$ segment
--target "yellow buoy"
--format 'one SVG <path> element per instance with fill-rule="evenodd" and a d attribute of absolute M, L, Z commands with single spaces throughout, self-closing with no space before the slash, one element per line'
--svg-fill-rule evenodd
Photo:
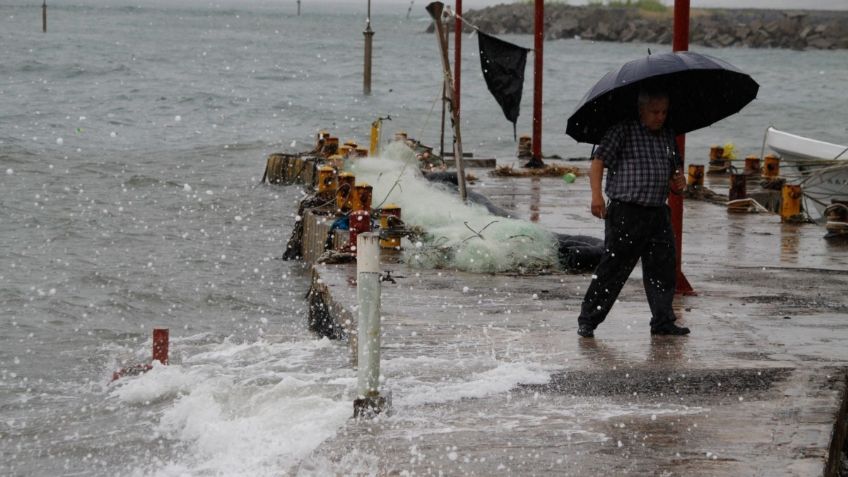
<path fill-rule="evenodd" d="M 397 204 L 390 203 L 383 207 L 380 214 L 380 228 L 385 231 L 390 228 L 389 222 L 391 216 L 400 219 L 401 215 L 401 209 Z M 381 238 L 379 242 L 382 248 L 399 249 L 401 244 L 400 237 L 388 237 L 386 238 Z"/>
<path fill-rule="evenodd" d="M 704 165 L 690 164 L 688 167 L 688 171 L 687 184 L 693 187 L 703 187 L 704 181 Z"/>
<path fill-rule="evenodd" d="M 334 194 L 337 187 L 337 180 L 336 171 L 332 166 L 326 165 L 318 167 L 317 194 L 324 196 Z"/>
<path fill-rule="evenodd" d="M 338 153 L 339 147 L 339 140 L 337 137 L 329 136 L 325 138 L 324 143 L 320 152 L 323 157 L 329 157 Z"/>
<path fill-rule="evenodd" d="M 728 194 L 728 200 L 732 201 L 734 200 L 743 199 L 747 197 L 746 185 L 746 176 L 743 174 L 732 174 L 730 177 L 730 184 Z"/>
<path fill-rule="evenodd" d="M 365 182 L 355 183 L 354 193 L 352 196 L 352 202 L 351 206 L 352 210 L 357 211 L 361 210 L 370 211 L 371 207 L 373 187 Z"/>
<path fill-rule="evenodd" d="M 781 217 L 782 221 L 788 221 L 797 219 L 801 211 L 801 203 L 802 191 L 800 185 L 785 184 L 782 189 L 781 212 Z"/>
<path fill-rule="evenodd" d="M 337 180 L 338 186 L 336 190 L 336 207 L 338 212 L 346 213 L 352 210 L 352 198 L 355 192 L 354 190 L 355 178 L 354 174 L 347 172 L 338 173 Z"/>
<path fill-rule="evenodd" d="M 745 164 L 744 171 L 745 175 L 759 175 L 761 167 L 760 166 L 760 160 L 758 156 L 754 155 L 750 155 L 745 158 Z"/>
<path fill-rule="evenodd" d="M 779 176 L 780 172 L 780 158 L 772 154 L 770 154 L 765 156 L 764 161 L 763 174 L 765 177 L 774 178 Z"/>

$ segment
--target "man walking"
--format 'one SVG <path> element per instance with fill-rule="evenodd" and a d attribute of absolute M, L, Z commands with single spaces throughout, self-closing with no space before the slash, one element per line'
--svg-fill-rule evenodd
<path fill-rule="evenodd" d="M 590 166 L 591 210 L 593 215 L 605 220 L 605 250 L 584 298 L 578 320 L 578 334 L 585 338 L 593 338 L 595 328 L 606 318 L 635 265 L 641 258 L 645 292 L 652 315 L 650 323 L 651 334 L 666 335 L 687 335 L 690 329 L 676 326 L 672 303 L 675 290 L 676 266 L 675 244 L 670 218 L 670 210 L 666 202 L 669 190 L 679 194 L 686 185 L 673 132 L 665 127 L 670 98 L 663 92 L 644 89 L 638 95 L 638 119 L 623 121 L 610 128 L 599 145 Z M 605 189 L 609 204 L 605 202 L 602 190 L 603 169 L 608 169 Z"/>

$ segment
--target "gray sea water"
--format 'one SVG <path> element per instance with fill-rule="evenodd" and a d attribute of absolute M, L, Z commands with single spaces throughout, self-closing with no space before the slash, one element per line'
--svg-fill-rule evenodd
<path fill-rule="evenodd" d="M 387 131 L 403 130 L 431 145 L 439 142 L 441 71 L 434 37 L 422 33 L 428 23 L 419 4 L 407 20 L 405 4 L 374 10 L 374 94 L 362 96 L 362 49 L 365 12 L 356 5 L 305 4 L 302 16 L 296 16 L 294 3 L 223 4 L 155 2 L 133 6 L 99 2 L 50 4 L 48 34 L 41 33 L 41 4 L 0 2 L 0 378 L 0 475 L 277 475 L 287 472 L 345 422 L 351 412 L 350 391 L 355 382 L 345 345 L 313 337 L 305 330 L 307 276 L 299 264 L 278 260 L 291 229 L 301 189 L 259 185 L 268 152 L 307 150 L 318 130 L 327 128 L 343 138 L 366 142 L 370 121 L 390 113 Z M 737 64 L 762 84 L 758 99 L 737 115 L 687 137 L 688 161 L 705 163 L 710 144 L 733 143 L 739 155 L 758 153 L 767 125 L 833 142 L 848 143 L 845 119 L 848 52 L 694 48 Z M 546 155 L 587 156 L 590 149 L 564 136 L 565 121 L 585 91 L 610 68 L 663 45 L 594 43 L 574 39 L 545 43 L 545 101 L 543 149 Z M 507 159 L 515 154 L 512 129 L 484 87 L 473 36 L 464 37 L 462 124 L 466 151 Z M 172 364 L 141 377 L 110 382 L 113 370 L 149 359 L 152 327 L 171 328 Z M 529 68 L 518 133 L 530 132 L 532 82 Z M 505 39 L 530 48 L 530 36 L 510 36 Z"/>

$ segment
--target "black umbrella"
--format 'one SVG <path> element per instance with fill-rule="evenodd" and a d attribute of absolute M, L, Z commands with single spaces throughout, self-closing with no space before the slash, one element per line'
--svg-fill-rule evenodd
<path fill-rule="evenodd" d="M 725 61 L 706 55 L 690 52 L 676 52 L 651 55 L 626 63 L 618 69 L 607 73 L 584 97 L 575 111 L 568 120 L 566 133 L 578 141 L 598 144 L 609 127 L 623 120 L 638 117 L 637 100 L 639 91 L 643 86 L 667 92 L 670 100 L 669 112 L 666 124 L 678 135 L 707 126 L 739 111 L 756 97 L 759 86 L 751 77 Z"/>

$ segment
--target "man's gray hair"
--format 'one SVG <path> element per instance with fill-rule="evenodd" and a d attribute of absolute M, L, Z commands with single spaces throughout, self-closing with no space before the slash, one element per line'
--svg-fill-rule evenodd
<path fill-rule="evenodd" d="M 663 90 L 657 89 L 645 88 L 641 88 L 638 94 L 637 101 L 638 106 L 640 109 L 646 105 L 652 100 L 669 99 L 668 93 Z"/>

